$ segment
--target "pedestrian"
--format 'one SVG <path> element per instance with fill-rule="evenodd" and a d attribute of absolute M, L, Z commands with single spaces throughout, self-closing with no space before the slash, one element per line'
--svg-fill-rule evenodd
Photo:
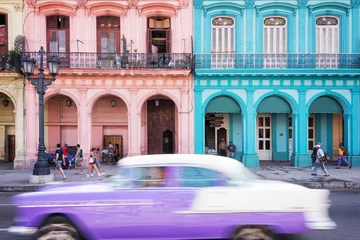
<path fill-rule="evenodd" d="M 338 163 L 336 168 L 339 169 L 340 169 L 341 163 L 341 161 L 344 161 L 351 170 L 352 166 L 347 160 L 347 157 L 349 154 L 348 150 L 345 147 L 343 143 L 340 143 L 338 151 L 339 152 L 338 159 Z"/>
<path fill-rule="evenodd" d="M 115 165 L 114 150 L 113 146 L 110 141 L 109 144 L 108 151 L 109 157 L 112 161 L 113 165 Z"/>
<path fill-rule="evenodd" d="M 229 157 L 232 158 L 234 158 L 235 152 L 236 154 L 236 147 L 230 140 L 228 148 L 229 153 Z"/>
<path fill-rule="evenodd" d="M 68 151 L 68 145 L 66 142 L 62 148 L 62 150 L 66 164 L 63 166 L 67 166 L 68 169 L 70 169 L 70 163 L 68 158 L 67 158 L 69 154 Z"/>
<path fill-rule="evenodd" d="M 107 174 L 105 173 L 107 172 L 103 172 L 100 166 L 100 162 L 99 160 L 100 156 L 99 151 L 100 153 L 100 149 L 98 147 L 94 152 L 94 162 L 95 166 L 99 169 L 99 172 L 103 175 Z M 94 176 L 93 173 L 93 171 L 94 167 L 93 169 L 92 167 L 90 176 Z"/>
<path fill-rule="evenodd" d="M 224 139 L 225 138 L 222 138 L 220 143 L 219 145 L 218 154 L 221 156 L 227 156 L 227 145 Z"/>
<path fill-rule="evenodd" d="M 57 144 L 57 148 L 55 152 L 55 168 L 54 175 L 53 177 L 55 181 L 56 177 L 57 171 L 61 171 L 60 172 L 63 176 L 63 180 L 67 179 L 62 168 L 62 165 L 65 165 L 65 158 L 61 148 L 61 144 Z"/>
<path fill-rule="evenodd" d="M 317 150 L 315 164 L 313 169 L 311 175 L 317 175 L 317 171 L 320 166 L 322 169 L 325 175 L 325 176 L 329 176 L 329 174 L 325 166 L 325 162 L 327 161 L 325 154 L 321 148 L 321 145 L 319 144 L 317 145 L 315 145 L 315 147 Z"/>
<path fill-rule="evenodd" d="M 115 144 L 115 154 L 114 152 L 115 156 L 115 162 L 118 162 L 120 158 L 120 153 L 119 144 Z"/>
<path fill-rule="evenodd" d="M 90 176 L 90 171 L 93 169 L 91 168 L 95 168 L 96 172 L 97 172 L 99 177 L 103 175 L 103 174 L 100 173 L 96 165 L 94 165 L 95 160 L 94 159 L 94 154 L 95 148 L 92 148 L 90 154 L 89 158 L 89 162 L 88 166 L 87 173 L 86 177 L 89 178 Z"/>
<path fill-rule="evenodd" d="M 312 163 L 312 167 L 313 165 L 312 169 L 314 169 L 314 165 L 316 160 L 317 148 L 315 147 L 313 149 L 313 151 L 311 155 Z M 316 142 L 315 146 L 318 145 L 322 145 L 321 144 L 320 142 Z"/>
<path fill-rule="evenodd" d="M 77 144 L 77 151 L 74 157 L 73 158 L 74 161 L 75 159 L 76 174 L 81 174 L 81 176 L 83 172 L 82 171 L 82 166 L 83 154 L 83 150 L 80 148 L 80 144 Z"/>

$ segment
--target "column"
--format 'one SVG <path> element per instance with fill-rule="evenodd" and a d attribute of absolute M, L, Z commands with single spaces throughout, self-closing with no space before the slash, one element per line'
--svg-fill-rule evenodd
<path fill-rule="evenodd" d="M 138 107 L 138 101 L 137 97 L 138 89 L 130 89 L 130 109 L 128 109 L 128 145 L 129 147 L 128 156 L 140 155 L 141 153 L 140 145 L 141 141 L 141 106 Z"/>
<path fill-rule="evenodd" d="M 258 167 L 259 165 L 259 159 L 256 150 L 256 118 L 257 114 L 256 111 L 253 106 L 254 98 L 254 91 L 250 90 L 252 91 L 247 91 L 247 98 L 246 103 L 247 107 L 246 108 L 246 112 L 242 114 L 243 130 L 243 138 L 244 154 L 242 158 L 242 162 L 245 166 L 250 167 Z"/>
<path fill-rule="evenodd" d="M 15 154 L 14 165 L 14 169 L 25 169 L 26 167 L 25 154 L 25 132 L 24 100 L 24 89 L 20 89 L 22 90 L 17 90 L 21 93 L 16 94 L 16 102 L 15 123 L 15 129 L 16 133 L 15 142 Z"/>
<path fill-rule="evenodd" d="M 246 53 L 253 53 L 254 48 L 253 45 L 254 45 L 253 38 L 254 25 L 253 16 L 254 12 L 255 2 L 254 0 L 246 0 L 245 4 L 246 10 Z M 261 44 L 263 43 L 258 43 Z"/>
<path fill-rule="evenodd" d="M 25 128 L 26 134 L 26 167 L 32 168 L 34 163 L 36 162 L 37 156 L 36 158 L 37 150 L 37 141 L 36 139 L 38 135 L 37 131 L 36 120 L 37 120 L 36 115 L 37 112 L 36 109 L 38 106 L 36 103 L 36 91 L 34 87 L 30 85 L 29 84 L 26 88 L 26 124 Z"/>
<path fill-rule="evenodd" d="M 179 153 L 186 154 L 191 153 L 189 152 L 191 141 L 192 141 L 190 132 L 191 133 L 189 117 L 189 108 L 188 93 L 187 89 L 181 89 L 181 109 L 178 109 L 178 116 L 179 122 L 178 120 L 179 134 L 178 144 L 179 146 Z"/>
<path fill-rule="evenodd" d="M 5 161 L 6 146 L 5 142 L 6 130 L 6 125 L 0 125 L 0 149 L 1 147 L 0 154 L 0 161 Z"/>
<path fill-rule="evenodd" d="M 195 136 L 194 134 L 195 153 L 199 154 L 203 154 L 205 151 L 205 130 L 204 132 L 205 126 L 205 112 L 202 108 L 202 91 L 200 90 L 195 90 L 194 97 L 195 101 L 194 99 L 195 104 L 194 111 L 195 117 L 194 115 L 195 121 L 194 126 L 194 130 Z"/>
<path fill-rule="evenodd" d="M 299 90 L 299 111 L 297 114 L 293 114 L 293 120 L 294 128 L 293 130 L 294 134 L 293 139 L 296 141 L 295 152 L 293 152 L 291 163 L 296 167 L 305 167 L 312 166 L 312 162 L 308 150 L 308 119 L 309 115 L 306 106 L 306 90 Z"/>
<path fill-rule="evenodd" d="M 203 14 L 203 9 L 202 11 L 203 5 L 203 0 L 194 0 L 194 23 L 198 23 L 194 25 L 194 32 L 195 38 L 199 37 L 199 38 L 203 35 L 201 33 L 202 27 L 202 23 L 201 25 Z M 201 46 L 202 48 L 202 41 L 199 39 L 196 41 L 194 41 L 195 47 L 195 53 L 199 53 L 203 52 Z"/>
<path fill-rule="evenodd" d="M 359 22 L 359 11 L 360 1 L 358 0 L 353 0 L 352 3 L 352 34 L 351 32 L 352 40 L 352 53 L 358 53 L 359 51 L 359 26 L 358 28 Z"/>
<path fill-rule="evenodd" d="M 83 150 L 83 154 L 84 156 L 89 153 L 91 147 L 92 139 L 91 132 L 92 134 L 92 120 L 91 115 L 92 109 L 87 109 L 87 90 L 83 89 L 79 89 L 80 95 L 80 105 L 78 109 L 77 108 L 78 120 L 78 143 L 80 144 L 80 148 Z M 89 122 L 89 118 L 90 116 L 90 120 Z"/>
<path fill-rule="evenodd" d="M 300 0 L 298 1 L 299 11 L 299 19 L 298 23 L 299 29 L 298 35 L 299 43 L 299 53 L 305 53 L 306 51 L 306 33 L 307 35 L 306 28 L 306 6 L 308 2 L 307 0 Z"/>
<path fill-rule="evenodd" d="M 346 133 L 348 134 L 348 139 L 350 139 L 350 144 L 347 146 L 350 146 L 350 150 L 349 148 L 351 162 L 353 166 L 360 166 L 360 146 L 359 148 L 360 140 L 360 130 L 359 125 L 360 115 L 359 117 L 360 111 L 359 113 L 360 107 L 360 98 L 359 89 L 353 89 L 352 92 L 352 115 L 348 124 L 352 125 L 345 130 L 350 132 Z M 344 126 L 346 126 L 345 123 Z M 345 116 L 344 119 L 345 121 Z"/>

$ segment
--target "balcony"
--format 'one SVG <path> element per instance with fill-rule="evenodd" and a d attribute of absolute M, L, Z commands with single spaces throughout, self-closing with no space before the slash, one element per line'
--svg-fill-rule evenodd
<path fill-rule="evenodd" d="M 83 52 L 76 53 L 72 52 L 73 53 L 47 53 L 44 58 L 53 56 L 59 58 L 61 62 L 60 68 L 81 69 L 110 69 L 114 70 L 119 69 L 178 69 L 192 69 L 192 59 L 191 54 L 183 53 L 173 53 L 151 54 L 144 53 L 122 54 L 87 53 Z M 35 52 L 25 53 L 37 61 L 36 66 L 38 66 L 39 54 Z"/>
<path fill-rule="evenodd" d="M 0 57 L 0 72 L 9 72 L 20 73 L 20 65 L 21 67 L 20 55 L 16 54 L 12 54 L 6 53 L 1 56 Z"/>
<path fill-rule="evenodd" d="M 231 69 L 256 70 L 260 71 L 265 70 L 267 71 L 272 70 L 283 70 L 278 72 L 283 72 L 286 70 L 299 70 L 303 71 L 322 70 L 335 70 L 348 69 L 359 70 L 360 66 L 360 54 L 239 54 L 226 53 L 222 54 L 195 54 L 195 70 L 214 69 L 214 70 L 225 69 Z"/>

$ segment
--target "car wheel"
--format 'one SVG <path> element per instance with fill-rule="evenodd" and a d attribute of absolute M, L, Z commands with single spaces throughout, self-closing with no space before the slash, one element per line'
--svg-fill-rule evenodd
<path fill-rule="evenodd" d="M 45 221 L 45 222 L 40 228 L 37 233 L 36 239 L 39 240 L 80 240 L 80 235 L 76 228 L 71 223 L 66 217 L 60 216 L 55 216 L 57 217 L 52 217 Z"/>
<path fill-rule="evenodd" d="M 234 235 L 233 240 L 273 240 L 275 239 L 271 231 L 270 230 L 266 230 L 262 228 L 258 227 L 243 227 L 245 228 L 238 229 L 238 230 Z"/>

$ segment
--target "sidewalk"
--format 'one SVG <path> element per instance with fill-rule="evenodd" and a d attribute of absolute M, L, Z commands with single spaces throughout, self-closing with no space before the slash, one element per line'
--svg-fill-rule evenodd
<path fill-rule="evenodd" d="M 305 168 L 296 168 L 291 166 L 289 162 L 261 162 L 260 167 L 256 168 L 251 168 L 249 169 L 262 179 L 273 180 L 279 180 L 297 184 L 312 188 L 337 189 L 343 189 L 360 188 L 360 167 L 353 167 L 351 170 L 346 167 L 341 167 L 341 169 L 335 169 L 336 165 L 332 163 L 327 164 L 327 168 L 331 176 L 325 177 L 320 169 L 317 176 L 311 176 L 311 167 Z M 0 192 L 31 192 L 44 185 L 29 184 L 29 178 L 32 173 L 32 170 L 12 170 L 11 164 L 7 163 L 0 163 Z M 86 169 L 83 169 L 84 175 L 75 175 L 76 169 L 64 170 L 67 177 L 66 181 L 63 181 L 60 173 L 58 173 L 56 182 L 76 182 L 99 181 L 106 181 L 110 175 L 115 174 L 116 166 L 102 164 L 100 168 L 108 174 L 101 177 L 96 176 L 89 178 L 85 177 Z"/>

